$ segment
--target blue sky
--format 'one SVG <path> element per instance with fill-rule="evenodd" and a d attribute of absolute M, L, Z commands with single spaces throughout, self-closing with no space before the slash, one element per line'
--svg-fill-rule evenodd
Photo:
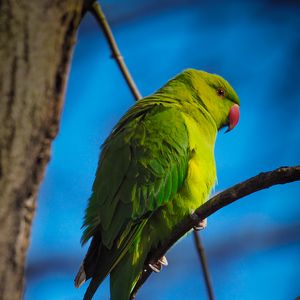
<path fill-rule="evenodd" d="M 149 95 L 182 70 L 191 67 L 222 75 L 232 84 L 241 99 L 241 119 L 237 127 L 229 134 L 219 133 L 215 151 L 218 174 L 217 192 L 260 172 L 273 169 L 283 165 L 298 165 L 300 160 L 300 95 L 299 91 L 300 69 L 300 5 L 292 1 L 114 1 L 102 1 L 102 3 L 124 57 L 142 94 Z M 110 57 L 110 53 L 101 31 L 91 16 L 87 15 L 81 24 L 73 57 L 59 133 L 52 146 L 52 157 L 39 193 L 37 214 L 34 221 L 31 244 L 28 255 L 25 300 L 52 299 L 74 300 L 82 298 L 85 286 L 78 290 L 73 287 L 73 278 L 87 249 L 80 246 L 81 226 L 83 214 L 90 192 L 96 168 L 101 144 L 116 122 L 133 103 L 133 99 L 115 63 Z M 293 299 L 300 294 L 300 186 L 298 182 L 283 186 L 279 186 L 254 194 L 223 209 L 209 218 L 207 228 L 202 234 L 206 249 L 215 292 L 217 299 Z M 206 299 L 205 289 L 192 239 L 189 235 L 174 246 L 168 255 L 170 265 L 158 275 L 153 275 L 140 292 L 137 299 L 158 299 Z M 107 279 L 97 294 L 102 299 L 110 299 Z"/>

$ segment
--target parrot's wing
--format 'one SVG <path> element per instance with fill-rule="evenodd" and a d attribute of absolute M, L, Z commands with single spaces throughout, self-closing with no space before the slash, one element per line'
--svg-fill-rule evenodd
<path fill-rule="evenodd" d="M 149 107 L 140 107 L 136 104 L 121 120 L 105 143 L 103 149 L 93 187 L 93 192 L 86 212 L 84 225 L 85 229 L 82 239 L 83 243 L 100 230 L 102 243 L 110 250 L 114 244 L 122 252 L 126 249 L 139 231 L 139 224 L 143 225 L 151 213 L 171 200 L 181 187 L 186 175 L 189 156 L 188 139 L 188 132 L 182 116 L 178 109 L 166 107 L 161 104 L 153 105 Z"/>

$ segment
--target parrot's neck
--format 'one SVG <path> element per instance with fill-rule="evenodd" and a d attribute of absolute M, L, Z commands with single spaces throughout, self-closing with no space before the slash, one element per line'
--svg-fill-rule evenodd
<path fill-rule="evenodd" d="M 181 111 L 187 115 L 195 121 L 198 125 L 199 129 L 202 133 L 202 136 L 205 136 L 208 143 L 212 144 L 213 146 L 215 142 L 218 129 L 214 119 L 213 118 L 206 109 L 198 105 L 194 105 L 186 104 L 182 106 Z"/>
<path fill-rule="evenodd" d="M 158 99 L 161 104 L 168 106 L 170 105 L 179 107 L 181 111 L 188 114 L 201 124 L 205 125 L 209 130 L 214 137 L 219 129 L 219 125 L 208 110 L 205 105 L 197 95 L 183 85 L 179 85 L 178 82 L 170 81 L 169 83 L 155 93 L 151 98 Z"/>
<path fill-rule="evenodd" d="M 184 84 L 175 80 L 171 80 L 163 87 L 155 93 L 151 97 L 158 99 L 162 103 L 180 106 L 183 111 L 187 111 L 199 122 L 199 118 L 202 119 L 201 123 L 208 123 L 208 126 L 212 128 L 213 131 L 218 131 L 221 127 L 219 123 L 214 119 L 212 115 L 207 109 L 205 103 L 201 99 L 197 93 L 189 88 Z"/>

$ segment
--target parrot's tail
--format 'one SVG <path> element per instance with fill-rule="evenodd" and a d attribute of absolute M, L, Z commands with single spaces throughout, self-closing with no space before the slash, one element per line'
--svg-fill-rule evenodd
<path fill-rule="evenodd" d="M 75 278 L 75 286 L 79 288 L 82 285 L 89 279 L 92 278 L 92 279 L 84 296 L 84 300 L 90 300 L 93 296 L 99 286 L 114 266 L 115 256 L 111 254 L 110 250 L 108 249 L 102 244 L 100 231 L 98 231 L 93 237 L 87 253 L 85 257 Z"/>
<path fill-rule="evenodd" d="M 93 237 L 87 253 L 74 280 L 75 284 L 75 285 L 78 289 L 83 283 L 84 285 L 85 281 L 94 276 L 97 264 L 99 260 L 100 255 L 102 251 L 101 250 L 102 246 L 100 233 L 96 233 Z M 102 276 L 101 277 L 102 278 L 99 282 L 97 286 L 99 286 L 101 282 L 105 278 L 106 274 Z M 97 278 L 101 278 L 99 277 L 101 276 L 97 277 Z"/>
<path fill-rule="evenodd" d="M 111 273 L 111 300 L 129 300 L 130 294 L 139 275 L 142 269 L 145 258 L 144 255 L 147 255 L 148 251 L 143 251 L 140 249 L 139 259 L 134 259 L 135 256 L 133 251 L 128 252 L 135 238 L 142 230 L 148 219 L 144 219 L 143 221 L 132 226 L 130 231 L 119 247 L 117 244 L 111 249 L 109 249 L 102 243 L 100 230 L 94 234 L 89 248 L 85 258 L 75 279 L 75 286 L 80 287 L 84 282 L 90 278 L 92 278 L 83 300 L 91 300 L 98 287 L 108 274 Z"/>

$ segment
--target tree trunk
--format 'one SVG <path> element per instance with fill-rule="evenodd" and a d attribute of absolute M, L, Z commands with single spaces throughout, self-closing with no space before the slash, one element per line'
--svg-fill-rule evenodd
<path fill-rule="evenodd" d="M 84 0 L 0 0 L 0 299 L 10 300 L 21 299 L 23 294 L 24 278 L 24 267 L 32 220 L 34 213 L 38 187 L 42 179 L 50 154 L 50 145 L 57 133 L 62 106 L 67 73 L 77 28 L 82 15 Z"/>

